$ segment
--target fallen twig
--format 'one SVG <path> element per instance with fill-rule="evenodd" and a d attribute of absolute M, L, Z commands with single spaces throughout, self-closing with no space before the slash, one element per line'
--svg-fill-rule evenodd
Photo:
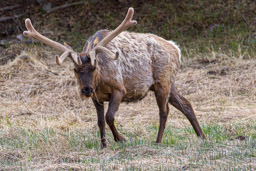
<path fill-rule="evenodd" d="M 24 14 L 18 14 L 20 15 L 16 15 L 7 17 L 0 17 L 0 22 L 2 22 L 6 21 L 11 20 L 22 17 Z"/>
<path fill-rule="evenodd" d="M 80 2 L 69 3 L 71 4 L 66 4 L 56 7 L 52 8 L 45 12 L 48 14 L 56 11 L 58 11 L 56 10 L 67 8 L 72 6 L 79 5 L 84 3 L 84 1 L 78 1 Z"/>
<path fill-rule="evenodd" d="M 5 11 L 14 9 L 20 6 L 18 5 L 12 5 L 14 6 L 9 6 L 0 8 L 0 11 Z"/>

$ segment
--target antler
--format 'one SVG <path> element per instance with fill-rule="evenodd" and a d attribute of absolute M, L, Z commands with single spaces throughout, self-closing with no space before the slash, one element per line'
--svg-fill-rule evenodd
<path fill-rule="evenodd" d="M 131 6 L 128 10 L 128 11 L 125 18 L 121 24 L 113 31 L 109 34 L 102 40 L 99 42 L 97 46 L 93 49 L 91 50 L 95 52 L 90 52 L 91 62 L 93 66 L 95 65 L 94 63 L 96 58 L 96 54 L 100 52 L 102 52 L 106 54 L 112 58 L 113 59 L 118 59 L 119 54 L 117 51 L 114 55 L 109 49 L 102 47 L 105 46 L 112 40 L 117 36 L 123 31 L 128 29 L 128 28 L 133 26 L 137 24 L 137 21 L 133 20 L 132 19 L 134 12 L 134 10 Z"/>
<path fill-rule="evenodd" d="M 129 8 L 126 16 L 122 23 L 113 31 L 109 34 L 101 41 L 100 41 L 98 45 L 89 52 L 91 58 L 91 62 L 93 66 L 95 66 L 95 62 L 96 56 L 98 53 L 104 53 L 111 58 L 115 60 L 119 58 L 119 52 L 113 53 L 111 51 L 104 47 L 105 46 L 123 31 L 127 29 L 132 26 L 136 25 L 138 21 L 132 20 L 132 18 L 134 13 L 134 9 L 133 8 Z M 58 55 L 54 56 L 56 57 L 56 63 L 59 65 L 63 62 L 65 58 L 69 56 L 77 65 L 81 65 L 81 60 L 77 53 L 73 51 L 73 49 L 65 46 L 42 35 L 34 29 L 34 28 L 30 20 L 31 19 L 26 19 L 25 22 L 26 27 L 28 31 L 23 32 L 24 36 L 29 37 L 36 39 L 41 42 L 46 44 L 47 45 L 60 51 L 63 53 L 60 57 Z"/>
<path fill-rule="evenodd" d="M 45 44 L 62 52 L 64 53 L 60 57 L 56 55 L 56 61 L 59 66 L 64 60 L 67 56 L 73 57 L 72 58 L 72 59 L 75 63 L 79 65 L 80 61 L 80 57 L 79 59 L 77 53 L 72 50 L 72 48 L 70 49 L 67 47 L 61 44 L 46 37 L 42 35 L 34 29 L 33 25 L 32 24 L 30 19 L 26 19 L 25 21 L 25 25 L 28 31 L 25 31 L 23 32 L 24 36 L 36 39 L 41 42 Z"/>
<path fill-rule="evenodd" d="M 137 24 L 137 21 L 133 20 L 132 19 L 134 12 L 134 10 L 131 6 L 128 10 L 128 11 L 125 18 L 121 24 L 113 31 L 108 35 L 101 41 L 99 42 L 98 46 L 104 46 L 106 45 L 117 36 L 123 31 L 128 29 L 128 28 L 133 26 Z"/>
<path fill-rule="evenodd" d="M 55 55 L 56 61 L 57 64 L 60 65 L 61 65 L 65 58 L 69 56 L 71 56 L 73 61 L 74 62 L 78 65 L 81 65 L 82 63 L 80 58 L 77 54 L 77 53 L 70 50 L 66 51 L 59 57 L 58 55 Z"/>
<path fill-rule="evenodd" d="M 100 53 L 104 53 L 112 59 L 115 60 L 117 60 L 119 56 L 119 52 L 116 52 L 115 54 L 111 52 L 111 51 L 106 48 L 102 46 L 96 46 L 95 49 L 96 54 Z"/>

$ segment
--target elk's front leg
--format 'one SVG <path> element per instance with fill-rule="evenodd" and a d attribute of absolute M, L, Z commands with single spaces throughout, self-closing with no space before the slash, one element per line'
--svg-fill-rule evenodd
<path fill-rule="evenodd" d="M 101 141 L 101 147 L 104 148 L 108 145 L 106 145 L 105 130 L 105 125 L 104 110 L 104 104 L 103 102 L 101 103 L 94 99 L 93 98 L 93 102 L 96 108 L 97 112 L 98 122 L 98 126 L 100 131 Z"/>
<path fill-rule="evenodd" d="M 114 124 L 114 115 L 116 111 L 117 111 L 120 104 L 124 95 L 124 91 L 114 90 L 113 94 L 111 94 L 111 98 L 110 98 L 108 110 L 106 116 L 106 121 L 110 128 L 114 137 L 114 140 L 117 141 L 125 141 L 125 139 L 118 133 L 116 128 Z"/>

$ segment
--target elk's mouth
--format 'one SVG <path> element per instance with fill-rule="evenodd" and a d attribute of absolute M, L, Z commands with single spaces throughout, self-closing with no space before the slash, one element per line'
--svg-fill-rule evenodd
<path fill-rule="evenodd" d="M 92 92 L 91 94 L 85 94 L 85 96 L 89 98 L 90 97 L 92 96 Z"/>
<path fill-rule="evenodd" d="M 84 96 L 88 98 L 91 97 L 93 93 L 89 92 L 85 93 L 81 93 L 83 97 Z"/>
<path fill-rule="evenodd" d="M 92 98 L 92 94 L 90 95 L 85 95 L 81 93 L 80 92 L 80 96 L 82 100 L 88 100 L 91 96 Z"/>

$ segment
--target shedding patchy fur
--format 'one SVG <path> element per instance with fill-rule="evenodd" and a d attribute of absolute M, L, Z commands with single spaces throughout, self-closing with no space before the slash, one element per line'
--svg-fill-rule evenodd
<path fill-rule="evenodd" d="M 126 95 L 124 96 L 123 101 L 130 102 L 142 99 L 153 85 L 158 82 L 165 82 L 166 89 L 170 89 L 171 83 L 174 82 L 175 76 L 180 64 L 180 51 L 177 45 L 173 42 L 171 42 L 152 34 L 123 32 L 105 46 L 114 53 L 117 51 L 119 52 L 119 60 L 112 60 L 103 54 L 98 54 L 98 60 L 100 71 L 100 80 L 97 81 L 103 83 L 105 88 L 97 87 L 96 93 L 101 94 L 112 93 L 106 90 L 105 86 L 114 84 L 118 85 L 121 84 L 126 91 Z M 85 55 L 92 48 L 96 46 L 95 42 L 101 41 L 110 32 L 106 30 L 101 30 L 91 37 L 90 37 L 84 48 Z M 122 89 L 121 85 L 120 89 Z"/>
<path fill-rule="evenodd" d="M 171 40 L 168 40 L 169 43 L 177 49 L 179 56 L 179 60 L 181 64 L 181 51 L 179 47 L 176 43 Z"/>
<path fill-rule="evenodd" d="M 129 8 L 126 16 L 122 23 L 113 31 L 101 30 L 89 38 L 84 47 L 82 53 L 78 54 L 68 47 L 51 40 L 35 31 L 30 21 L 26 19 L 26 26 L 29 31 L 23 33 L 37 39 L 56 49 L 60 50 L 64 53 L 60 58 L 56 58 L 56 63 L 61 64 L 68 55 L 74 63 L 75 68 L 74 71 L 77 78 L 80 89 L 80 94 L 83 99 L 91 97 L 97 111 L 99 131 L 100 129 L 101 143 L 102 147 L 106 147 L 105 128 L 105 122 L 108 124 L 113 134 L 115 141 L 122 141 L 126 140 L 118 133 L 114 123 L 114 116 L 121 102 L 135 102 L 144 98 L 149 90 L 155 91 L 154 92 L 159 110 L 160 122 L 156 143 L 161 143 L 162 138 L 166 123 L 169 111 L 168 103 L 170 103 L 184 114 L 189 120 L 198 136 L 205 138 L 205 137 L 196 118 L 191 104 L 182 96 L 178 93 L 174 85 L 175 77 L 181 62 L 181 53 L 179 48 L 174 42 L 166 40 L 153 34 L 149 34 L 125 32 L 129 27 L 134 26 L 137 22 L 132 20 L 134 9 Z M 109 106 L 105 116 L 104 107 L 104 101 L 109 101 Z"/>

